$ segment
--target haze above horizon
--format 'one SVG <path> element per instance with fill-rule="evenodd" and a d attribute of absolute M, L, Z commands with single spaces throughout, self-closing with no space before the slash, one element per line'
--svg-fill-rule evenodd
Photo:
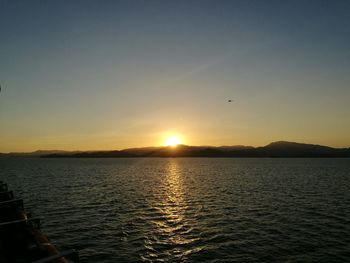
<path fill-rule="evenodd" d="M 0 152 L 27 152 L 39 149 L 85 150 L 120 149 L 153 145 L 165 145 L 170 139 L 189 145 L 244 145 L 261 146 L 277 140 L 294 141 L 338 147 L 349 147 L 350 139 L 350 73 L 350 38 L 349 1 L 169 1 L 0 1 L 0 84 L 2 88 L 0 95 Z"/>

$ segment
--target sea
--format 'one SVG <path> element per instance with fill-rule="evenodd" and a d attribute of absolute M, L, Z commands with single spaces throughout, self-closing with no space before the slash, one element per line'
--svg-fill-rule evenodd
<path fill-rule="evenodd" d="M 33 216 L 41 218 L 42 230 L 60 250 L 78 249 L 81 262 L 231 262 L 350 262 L 350 159 L 340 159 L 226 158 L 136 158 L 82 159 L 0 158 L 0 180 L 5 181 L 18 198 L 23 198 L 26 210 L 32 211 Z"/>

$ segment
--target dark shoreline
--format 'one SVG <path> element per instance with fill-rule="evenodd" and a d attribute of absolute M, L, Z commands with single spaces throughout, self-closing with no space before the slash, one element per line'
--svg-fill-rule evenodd
<path fill-rule="evenodd" d="M 0 154 L 0 157 L 29 157 L 52 158 L 140 158 L 149 157 L 166 158 L 170 157 L 193 158 L 350 158 L 350 148 L 334 148 L 326 146 L 300 143 L 280 141 L 274 142 L 262 147 L 240 146 L 196 146 L 178 145 L 175 147 L 166 146 L 160 147 L 153 147 L 133 148 L 121 150 L 101 151 L 38 151 L 31 153 L 18 153 Z"/>

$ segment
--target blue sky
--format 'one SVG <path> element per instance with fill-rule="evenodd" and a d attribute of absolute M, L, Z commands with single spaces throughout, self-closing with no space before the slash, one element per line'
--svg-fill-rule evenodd
<path fill-rule="evenodd" d="M 339 147 L 350 146 L 350 86 L 350 40 L 350 1 L 8 1 L 0 0 L 0 82 L 3 88 L 0 97 L 0 151 L 27 151 L 39 149 L 116 149 L 139 146 L 162 145 L 168 136 L 179 136 L 184 143 L 192 145 L 263 145 L 276 140 L 287 140 L 323 144 Z M 234 103 L 227 103 L 227 99 L 233 99 Z"/>

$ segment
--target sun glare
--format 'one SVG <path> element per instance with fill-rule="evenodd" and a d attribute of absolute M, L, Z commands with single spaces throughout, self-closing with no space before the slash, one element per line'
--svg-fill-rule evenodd
<path fill-rule="evenodd" d="M 167 137 L 165 144 L 167 146 L 169 146 L 174 147 L 181 143 L 180 139 L 177 137 L 173 136 L 168 138 Z"/>

